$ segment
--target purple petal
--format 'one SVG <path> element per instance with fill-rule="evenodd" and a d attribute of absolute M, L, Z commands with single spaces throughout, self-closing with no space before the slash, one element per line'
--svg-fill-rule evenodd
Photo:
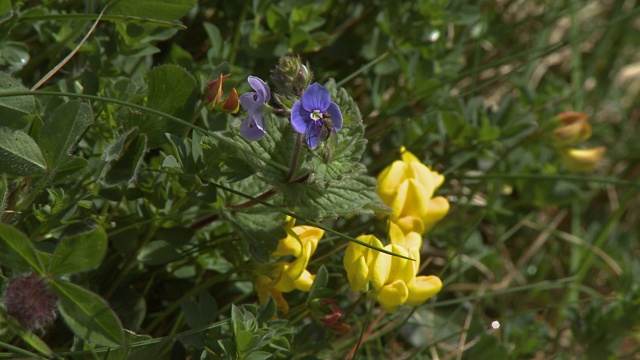
<path fill-rule="evenodd" d="M 307 125 L 309 125 L 306 130 L 306 141 L 311 149 L 315 149 L 317 146 L 319 142 L 319 137 L 322 126 L 322 125 L 321 121 L 312 121 L 312 122 Z"/>
<path fill-rule="evenodd" d="M 340 110 L 336 103 L 332 102 L 331 102 L 327 110 L 331 118 L 333 125 L 335 131 L 339 131 L 342 128 L 343 124 L 343 118 Z"/>
<path fill-rule="evenodd" d="M 316 82 L 309 86 L 304 92 L 301 99 L 302 105 L 307 111 L 312 112 L 316 109 L 324 113 L 329 106 L 331 101 L 329 91 L 323 86 Z"/>
<path fill-rule="evenodd" d="M 293 106 L 291 110 L 291 124 L 294 130 L 299 133 L 305 133 L 310 122 L 314 122 L 310 116 L 310 112 L 304 109 L 301 103 L 301 101 L 297 101 Z"/>
<path fill-rule="evenodd" d="M 247 80 L 252 88 L 256 91 L 261 100 L 264 105 L 270 100 L 270 89 L 268 84 L 261 79 L 257 77 L 253 76 L 249 76 Z"/>
<path fill-rule="evenodd" d="M 265 105 L 259 98 L 258 94 L 254 92 L 250 92 L 240 96 L 239 101 L 243 108 L 247 111 L 251 113 L 257 113 L 261 106 Z"/>
<path fill-rule="evenodd" d="M 256 141 L 262 138 L 266 133 L 264 129 L 264 120 L 261 114 L 250 114 L 241 122 L 239 129 L 241 135 L 248 140 Z"/>

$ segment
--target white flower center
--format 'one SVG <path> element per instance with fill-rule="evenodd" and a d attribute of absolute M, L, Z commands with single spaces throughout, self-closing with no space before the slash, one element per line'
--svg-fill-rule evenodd
<path fill-rule="evenodd" d="M 319 110 L 314 110 L 310 115 L 311 119 L 316 121 L 321 120 L 323 119 L 323 115 L 321 111 Z"/>

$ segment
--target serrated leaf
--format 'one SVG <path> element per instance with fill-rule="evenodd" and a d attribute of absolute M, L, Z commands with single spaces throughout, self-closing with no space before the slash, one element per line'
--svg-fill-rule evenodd
<path fill-rule="evenodd" d="M 105 231 L 100 227 L 91 232 L 83 233 L 62 239 L 54 251 L 49 269 L 49 273 L 54 276 L 59 276 L 84 271 L 93 268 L 99 264 L 107 248 L 107 236 Z"/>
<path fill-rule="evenodd" d="M 22 129 L 29 124 L 29 115 L 36 111 L 35 100 L 33 96 L 10 96 L 8 97 L 0 97 L 0 116 L 3 126 L 9 127 L 16 130 Z M 19 81 L 0 71 L 0 93 L 27 91 L 26 87 Z M 18 16 L 13 17 L 13 11 L 11 14 L 13 19 L 17 19 Z"/>
<path fill-rule="evenodd" d="M 2 127 L 0 130 L 0 172 L 16 176 L 34 176 L 43 173 L 47 166 L 41 151 L 36 142 L 27 134 L 23 131 Z"/>
<path fill-rule="evenodd" d="M 70 153 L 79 140 L 86 129 L 93 124 L 93 115 L 91 107 L 88 104 L 77 101 L 71 101 L 56 108 L 49 119 L 45 121 L 44 125 L 40 131 L 38 140 L 41 147 L 43 155 L 49 168 L 50 173 L 54 173 L 62 165 L 68 161 L 70 157 Z"/>
<path fill-rule="evenodd" d="M 144 134 L 138 134 L 128 138 L 125 143 L 119 158 L 110 162 L 107 169 L 103 180 L 107 187 L 130 182 L 134 180 L 147 146 L 147 136 Z"/>
<path fill-rule="evenodd" d="M 28 237 L 18 230 L 9 225 L 0 223 L 0 264 L 11 268 L 16 273 L 27 272 L 33 270 L 42 276 L 44 273 L 44 267 L 34 247 Z"/>
<path fill-rule="evenodd" d="M 119 320 L 113 311 L 104 300 L 97 295 L 79 286 L 63 281 L 57 280 L 53 280 L 51 284 L 52 289 L 59 296 L 58 307 L 62 316 L 73 332 L 81 338 L 90 343 L 98 345 L 109 346 L 118 346 L 123 344 L 124 340 L 124 336 L 122 326 Z"/>
<path fill-rule="evenodd" d="M 196 4 L 196 0 L 138 0 L 134 1 L 126 0 L 120 0 L 115 2 L 107 9 L 107 14 L 118 15 L 134 16 L 138 17 L 168 21 L 172 21 L 177 20 L 188 13 Z"/>
<path fill-rule="evenodd" d="M 190 121 L 194 114 L 199 90 L 195 78 L 181 67 L 174 65 L 161 65 L 149 71 L 147 78 L 149 91 L 147 104 L 149 108 L 174 116 L 186 121 Z M 160 116 L 149 114 L 137 121 L 140 131 L 147 134 L 150 148 L 161 146 L 166 142 L 165 132 L 176 135 L 182 135 L 186 128 L 184 125 Z"/>
<path fill-rule="evenodd" d="M 359 214 L 376 214 L 391 213 L 390 209 L 382 203 L 375 191 L 378 184 L 374 178 L 364 175 L 357 176 L 333 182 L 325 186 L 321 186 L 307 183 L 290 186 L 284 197 L 290 204 L 296 214 L 313 219 L 326 219 Z"/>

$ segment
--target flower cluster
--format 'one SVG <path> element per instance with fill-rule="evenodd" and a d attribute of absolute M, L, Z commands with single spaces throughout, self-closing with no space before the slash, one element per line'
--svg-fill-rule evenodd
<path fill-rule="evenodd" d="M 395 312 L 401 305 L 418 306 L 439 292 L 442 287 L 442 281 L 437 276 L 417 276 L 420 262 L 420 250 L 422 246 L 422 236 L 414 231 L 406 234 L 395 223 L 390 223 L 389 235 L 390 243 L 383 248 L 404 258 L 383 253 L 356 243 L 350 243 L 346 250 L 343 261 L 352 290 L 356 292 L 367 290 L 369 283 L 372 286 L 376 299 L 387 312 Z M 381 241 L 373 235 L 358 236 L 358 240 L 378 248 L 382 248 Z"/>
<path fill-rule="evenodd" d="M 314 149 L 333 133 L 339 131 L 343 125 L 343 119 L 341 111 L 337 104 L 332 101 L 329 90 L 317 82 L 310 85 L 312 74 L 300 61 L 298 57 L 284 57 L 272 77 L 280 94 L 276 93 L 276 102 L 284 107 L 283 111 L 290 112 L 290 122 L 293 129 L 300 134 L 306 134 L 306 141 L 310 149 Z M 249 76 L 248 81 L 254 91 L 240 96 L 239 100 L 241 105 L 248 113 L 247 117 L 243 120 L 240 126 L 240 133 L 244 138 L 254 141 L 260 140 L 267 132 L 264 115 L 271 97 L 271 91 L 266 82 L 255 76 Z"/>
<path fill-rule="evenodd" d="M 288 304 L 282 294 L 294 290 L 309 291 L 316 277 L 306 269 L 310 258 L 316 250 L 318 242 L 324 236 L 324 230 L 310 226 L 295 226 L 295 219 L 287 216 L 287 222 L 285 229 L 287 236 L 279 242 L 278 248 L 272 253 L 273 257 L 281 258 L 274 264 L 268 264 L 258 271 L 254 280 L 254 285 L 261 303 L 265 303 L 271 294 L 278 304 L 278 309 L 284 313 L 288 313 Z M 292 256 L 292 261 L 283 260 Z"/>
<path fill-rule="evenodd" d="M 569 111 L 559 114 L 554 120 L 557 125 L 552 134 L 552 141 L 567 168 L 576 171 L 587 171 L 593 169 L 600 161 L 607 149 L 603 146 L 585 149 L 571 147 L 576 143 L 589 139 L 592 133 L 591 127 L 588 121 L 589 115 L 582 113 Z"/>
<path fill-rule="evenodd" d="M 449 203 L 445 198 L 440 196 L 434 197 L 434 192 L 443 184 L 444 176 L 427 168 L 414 154 L 401 147 L 401 160 L 395 161 L 381 172 L 378 177 L 378 188 L 377 192 L 383 202 L 394 210 L 390 220 L 398 225 L 405 233 L 414 232 L 422 234 L 432 229 L 434 225 L 446 215 L 449 209 Z"/>

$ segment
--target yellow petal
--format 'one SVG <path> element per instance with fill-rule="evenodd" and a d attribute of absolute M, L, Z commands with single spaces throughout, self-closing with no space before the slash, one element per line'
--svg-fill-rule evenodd
<path fill-rule="evenodd" d="M 324 234 L 324 230 L 312 226 L 303 226 L 297 226 L 292 229 L 297 235 L 302 242 L 303 243 L 309 242 L 313 245 L 310 251 L 310 256 L 315 252 L 318 242 L 322 238 Z"/>
<path fill-rule="evenodd" d="M 271 278 L 261 274 L 258 274 L 254 280 L 253 284 L 261 304 L 262 303 L 265 303 L 267 300 L 272 288 L 276 284 Z"/>
<path fill-rule="evenodd" d="M 289 305 L 287 301 L 284 298 L 281 292 L 275 289 L 272 289 L 271 294 L 276 302 L 277 306 L 277 310 L 285 314 L 287 314 L 289 310 Z"/>
<path fill-rule="evenodd" d="M 408 215 L 417 217 L 423 220 L 428 210 L 429 205 L 429 201 L 432 195 L 415 179 L 408 179 L 407 186 L 406 199 L 404 203 L 404 206 L 399 214 L 400 218 Z"/>
<path fill-rule="evenodd" d="M 290 234 L 285 238 L 280 240 L 277 248 L 272 254 L 272 256 L 277 257 L 285 256 L 290 255 L 295 256 L 299 256 L 302 250 L 302 243 L 299 237 L 294 234 Z"/>
<path fill-rule="evenodd" d="M 600 161 L 606 151 L 606 147 L 602 146 L 588 149 L 578 149 L 570 148 L 563 150 L 562 154 L 565 165 L 570 169 L 576 171 L 587 171 L 593 169 Z"/>
<path fill-rule="evenodd" d="M 353 262 L 348 266 L 345 265 L 345 268 L 352 292 L 358 292 L 365 291 L 367 284 L 369 280 L 369 268 L 366 263 L 364 257 L 360 257 L 354 262 Z"/>
<path fill-rule="evenodd" d="M 384 309 L 388 312 L 392 313 L 396 311 L 398 307 L 402 305 L 406 302 L 409 293 L 408 288 L 405 282 L 399 280 L 394 282 L 383 287 L 377 294 L 376 299 Z"/>
<path fill-rule="evenodd" d="M 297 278 L 294 282 L 295 286 L 296 289 L 307 292 L 310 291 L 312 285 L 315 279 L 315 275 L 313 275 L 308 271 L 305 269 L 301 276 Z"/>
<path fill-rule="evenodd" d="M 422 238 L 420 234 L 416 232 L 408 231 L 406 234 L 401 226 L 395 223 L 391 222 L 389 226 L 389 237 L 392 244 L 404 247 L 405 249 L 416 248 L 420 248 L 422 244 Z"/>
<path fill-rule="evenodd" d="M 425 227 L 423 233 L 431 230 L 435 225 L 438 222 L 444 218 L 450 209 L 450 205 L 447 199 L 443 197 L 439 196 L 430 200 L 428 206 L 428 210 L 426 214 L 423 219 L 423 222 Z"/>
<path fill-rule="evenodd" d="M 391 165 L 387 166 L 378 176 L 377 179 L 378 185 L 377 192 L 383 202 L 384 203 L 389 206 L 393 201 L 396 192 L 401 183 L 406 179 L 407 164 L 400 161 L 394 161 Z"/>
<path fill-rule="evenodd" d="M 352 242 L 347 247 L 343 260 L 343 264 L 348 276 L 352 291 L 357 292 L 365 290 L 367 283 L 371 280 L 372 271 L 380 252 L 371 249 L 359 244 Z M 382 244 L 379 239 L 372 235 L 358 236 L 357 240 L 382 249 Z"/>
<path fill-rule="evenodd" d="M 372 284 L 374 288 L 378 291 L 386 284 L 392 264 L 393 257 L 390 254 L 380 253 L 372 269 L 370 269 L 371 273 L 370 275 Z M 392 252 L 392 245 L 388 245 L 383 248 Z"/>
<path fill-rule="evenodd" d="M 428 299 L 436 294 L 440 291 L 442 287 L 442 283 L 440 279 L 436 276 L 417 276 L 413 282 L 409 284 L 408 288 L 409 292 L 408 297 L 406 301 L 406 305 L 413 306 L 417 306 L 422 304 Z"/>
<path fill-rule="evenodd" d="M 401 228 L 404 233 L 417 232 L 415 233 L 421 234 L 425 232 L 425 226 L 423 222 L 420 218 L 413 216 L 405 216 L 394 220 L 395 223 Z"/>

